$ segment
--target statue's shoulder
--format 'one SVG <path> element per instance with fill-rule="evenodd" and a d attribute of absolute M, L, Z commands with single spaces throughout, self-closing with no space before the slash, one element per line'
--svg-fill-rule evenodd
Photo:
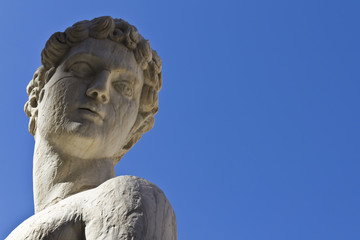
<path fill-rule="evenodd" d="M 108 180 L 94 189 L 86 191 L 82 197 L 83 205 L 89 210 L 91 215 L 93 215 L 94 210 L 97 209 L 102 212 L 110 211 L 114 213 L 119 211 L 122 215 L 124 211 L 142 213 L 146 217 L 145 212 L 154 212 L 155 209 L 159 215 L 161 211 L 168 211 L 175 220 L 175 215 L 169 201 L 161 189 L 153 183 L 145 179 L 139 177 L 126 175 L 127 176 L 121 176 L 114 178 Z"/>
<path fill-rule="evenodd" d="M 86 235 L 88 239 L 99 239 L 98 233 L 101 233 L 103 228 L 106 226 L 108 234 L 116 239 L 120 236 L 130 239 L 177 239 L 176 220 L 173 208 L 163 192 L 154 184 L 142 178 L 131 176 L 121 176 L 109 180 L 92 190 L 88 191 L 89 197 L 86 205 L 86 209 L 83 213 L 83 217 L 86 221 Z"/>
<path fill-rule="evenodd" d="M 99 194 L 103 193 L 107 195 L 107 196 L 112 193 L 116 195 L 120 194 L 123 195 L 129 193 L 133 193 L 141 192 L 142 195 L 155 194 L 164 194 L 158 186 L 151 182 L 145 179 L 135 176 L 126 175 L 122 176 L 119 176 L 108 180 L 94 189 Z"/>

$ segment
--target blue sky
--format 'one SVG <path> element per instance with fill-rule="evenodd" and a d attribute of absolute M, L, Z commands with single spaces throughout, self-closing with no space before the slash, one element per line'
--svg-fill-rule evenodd
<path fill-rule="evenodd" d="M 300 1 L 281 0 L 167 1 L 21 1 L 0 1 L 1 36 L 0 41 L 0 64 L 2 81 L 0 131 L 0 154 L 2 161 L 0 172 L 1 193 L 0 204 L 0 239 L 4 238 L 20 223 L 33 214 L 32 165 L 33 138 L 27 131 L 28 120 L 22 108 L 27 98 L 25 89 L 35 70 L 40 64 L 40 53 L 48 37 L 56 31 L 62 31 L 77 21 L 107 15 L 124 19 L 135 25 L 163 59 L 163 87 L 160 93 L 160 108 L 154 128 L 122 159 L 116 169 L 117 175 L 136 175 L 154 182 L 165 192 L 176 213 L 179 239 L 313 240 L 322 239 L 360 239 L 360 155 L 359 96 L 360 84 L 359 64 L 360 60 L 359 1 L 304 0 Z"/>

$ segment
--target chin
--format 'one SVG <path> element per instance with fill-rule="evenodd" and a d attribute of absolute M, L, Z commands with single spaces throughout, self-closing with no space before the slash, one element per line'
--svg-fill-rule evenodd
<path fill-rule="evenodd" d="M 81 121 L 83 122 L 68 122 L 64 125 L 63 130 L 64 131 L 68 134 L 73 135 L 77 135 L 80 137 L 88 137 L 90 138 L 95 137 L 100 134 L 99 127 L 95 125 L 90 122 L 86 121 Z"/>
<path fill-rule="evenodd" d="M 58 151 L 62 152 L 67 155 L 70 155 L 74 157 L 85 158 L 92 158 L 96 157 L 97 153 L 100 152 L 99 150 L 102 143 L 102 134 L 99 128 L 95 127 L 90 124 L 74 122 L 64 124 L 61 128 L 54 131 L 49 131 L 46 137 L 50 142 Z"/>

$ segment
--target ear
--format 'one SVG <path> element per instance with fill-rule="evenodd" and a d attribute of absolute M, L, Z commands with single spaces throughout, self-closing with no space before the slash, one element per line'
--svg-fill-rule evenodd
<path fill-rule="evenodd" d="M 37 70 L 34 75 L 32 80 L 29 83 L 27 87 L 27 92 L 29 96 L 29 100 L 26 103 L 24 109 L 25 112 L 30 119 L 29 122 L 29 132 L 33 135 L 35 134 L 36 130 L 36 122 L 38 114 L 38 105 L 39 103 L 42 99 L 44 95 L 44 90 L 43 88 L 45 84 L 45 76 L 46 71 L 44 67 L 42 66 L 37 69 Z"/>
<path fill-rule="evenodd" d="M 35 135 L 36 127 L 36 121 L 38 114 L 38 103 L 36 97 L 31 97 L 26 103 L 24 107 L 24 110 L 27 115 L 30 119 L 29 120 L 29 124 L 28 129 L 29 127 L 29 132 L 33 135 Z"/>
<path fill-rule="evenodd" d="M 30 110 L 31 114 L 29 122 L 29 132 L 33 135 L 35 136 L 35 133 L 37 128 L 36 121 L 37 123 L 38 111 L 38 106 L 39 104 L 42 100 L 44 96 L 45 91 L 44 87 L 40 92 L 39 95 L 38 100 L 37 100 L 35 105 L 33 106 L 32 106 L 30 101 Z"/>
<path fill-rule="evenodd" d="M 36 128 L 36 124 L 37 116 L 35 117 L 36 116 L 32 116 L 29 121 L 29 127 L 28 125 L 29 131 L 30 133 L 35 136 Z"/>
<path fill-rule="evenodd" d="M 40 92 L 38 102 L 39 104 L 41 102 L 44 96 L 45 91 L 44 87 Z"/>

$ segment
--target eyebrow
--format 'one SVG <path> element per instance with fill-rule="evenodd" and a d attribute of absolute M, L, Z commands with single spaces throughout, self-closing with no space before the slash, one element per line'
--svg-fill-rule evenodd
<path fill-rule="evenodd" d="M 135 74 L 132 72 L 126 69 L 120 68 L 122 69 L 117 69 L 110 72 L 114 72 L 119 74 L 119 76 L 130 76 L 126 78 L 127 81 L 131 81 L 133 83 L 135 82 L 137 78 Z"/>
<path fill-rule="evenodd" d="M 101 60 L 99 56 L 86 52 L 79 52 L 81 53 L 77 53 L 69 57 L 65 60 L 65 65 L 67 69 L 71 64 L 80 59 L 85 57 L 88 58 L 90 58 L 90 61 L 95 62 L 96 65 L 99 65 L 106 70 L 110 71 L 111 72 L 115 72 L 122 75 L 123 74 L 127 74 L 131 76 L 131 81 L 134 82 L 136 78 L 137 80 L 136 74 L 129 70 L 125 68 L 121 68 L 112 70 L 107 69 L 104 65 L 105 65 L 103 60 Z M 86 61 L 88 59 L 85 59 L 85 60 Z"/>
<path fill-rule="evenodd" d="M 86 53 L 77 53 L 71 56 L 65 60 L 65 66 L 68 68 L 70 64 L 71 64 L 76 61 L 81 59 L 82 58 L 90 58 L 90 59 L 91 62 L 95 61 L 96 63 L 101 65 L 102 62 L 98 56 L 88 53 L 84 52 Z M 83 59 L 86 61 L 89 59 Z"/>

